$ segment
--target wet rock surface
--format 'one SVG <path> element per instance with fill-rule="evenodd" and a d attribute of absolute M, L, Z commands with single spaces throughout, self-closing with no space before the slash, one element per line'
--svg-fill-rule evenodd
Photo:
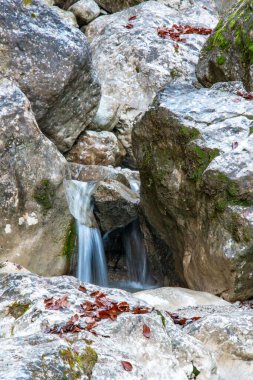
<path fill-rule="evenodd" d="M 63 274 L 67 269 L 67 259 L 64 254 L 66 238 L 71 220 L 64 195 L 62 183 L 64 178 L 67 162 L 52 143 L 41 132 L 37 124 L 29 102 L 19 88 L 7 80 L 1 80 L 0 85 L 0 143 L 1 147 L 0 156 L 0 208 L 1 212 L 0 231 L 0 258 L 17 262 L 40 274 Z"/>
<path fill-rule="evenodd" d="M 1 26 L 0 30 L 2 49 L 1 48 L 0 70 L 1 76 L 15 81 L 31 102 L 33 111 L 41 129 L 48 137 L 54 141 L 60 150 L 65 151 L 71 147 L 78 136 L 90 122 L 95 114 L 100 97 L 100 87 L 92 66 L 90 49 L 84 36 L 78 29 L 70 26 L 60 18 L 59 14 L 40 0 L 33 0 L 31 6 L 25 6 L 22 1 L 16 0 L 0 0 Z"/>
<path fill-rule="evenodd" d="M 117 181 L 113 180 L 99 181 L 93 193 L 93 196 L 95 209 L 94 211 L 97 218 L 103 231 L 108 231 L 123 227 L 135 220 L 138 216 L 139 198 L 139 194 L 135 192 L 123 184 Z"/>
<path fill-rule="evenodd" d="M 190 288 L 223 295 L 227 299 L 250 298 L 253 292 L 252 271 L 252 150 L 252 102 L 234 94 L 241 84 L 235 83 L 228 85 L 220 85 L 211 89 L 195 89 L 186 85 L 171 86 L 161 93 L 157 100 L 136 126 L 133 137 L 135 155 L 141 172 L 141 199 L 143 210 L 149 221 L 168 246 L 168 251 L 174 253 L 175 267 L 177 272 L 187 283 Z"/>

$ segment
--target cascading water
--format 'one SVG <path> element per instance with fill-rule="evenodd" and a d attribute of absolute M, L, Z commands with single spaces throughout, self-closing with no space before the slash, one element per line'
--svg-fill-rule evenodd
<path fill-rule="evenodd" d="M 72 180 L 65 180 L 65 190 L 71 214 L 75 217 L 77 226 L 78 242 L 78 255 L 77 276 L 81 281 L 93 283 L 103 286 L 106 286 L 108 282 L 107 277 L 107 269 L 103 244 L 103 242 L 99 228 L 96 227 L 96 222 L 93 213 L 93 205 L 91 201 L 91 196 L 95 186 L 95 182 L 83 182 Z"/>

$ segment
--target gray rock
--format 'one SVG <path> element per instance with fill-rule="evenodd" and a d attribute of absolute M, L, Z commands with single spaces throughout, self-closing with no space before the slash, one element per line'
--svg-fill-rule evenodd
<path fill-rule="evenodd" d="M 103 231 L 110 231 L 114 229 L 123 227 L 127 225 L 133 221 L 138 217 L 139 194 L 133 191 L 120 182 L 113 180 L 107 180 L 106 182 L 104 181 L 98 182 L 93 194 L 94 203 L 95 207 L 94 211 L 97 218 Z"/>
<path fill-rule="evenodd" d="M 141 306 L 148 307 L 145 303 L 137 300 L 130 294 L 121 290 L 100 288 L 90 284 L 84 284 L 88 292 L 84 293 L 78 290 L 80 284 L 78 280 L 67 276 L 62 277 L 44 278 L 29 274 L 11 274 L 9 275 L 0 275 L 0 287 L 2 295 L 0 302 L 0 340 L 2 348 L 0 354 L 0 379 L 25 380 L 39 379 L 56 380 L 62 379 L 63 374 L 69 379 L 79 376 L 80 379 L 87 379 L 91 372 L 93 380 L 108 379 L 116 380 L 121 379 L 155 379 L 165 380 L 169 379 L 184 380 L 191 378 L 193 370 L 193 365 L 200 370 L 199 380 L 219 380 L 215 361 L 209 350 L 205 348 L 201 342 L 186 334 L 175 326 L 170 318 L 158 313 L 154 310 L 146 314 L 134 314 L 130 312 L 136 307 Z M 131 311 L 120 314 L 116 320 L 106 319 L 99 321 L 97 326 L 93 328 L 97 336 L 86 330 L 74 333 L 68 332 L 60 336 L 48 332 L 55 326 L 63 326 L 76 314 L 78 319 L 76 323 L 83 327 L 87 326 L 88 320 L 79 309 L 81 304 L 87 301 L 95 302 L 95 298 L 91 296 L 91 292 L 99 290 L 104 292 L 109 299 L 117 303 L 123 301 L 128 303 Z M 45 307 L 44 300 L 52 298 L 56 300 L 67 294 L 69 305 L 65 308 L 57 310 L 50 310 Z M 129 361 L 132 365 L 132 371 L 128 372 L 123 369 L 121 361 Z M 146 338 L 143 334 L 143 327 L 145 323 L 150 329 L 150 338 Z M 88 367 L 87 358 L 87 353 L 90 359 Z"/>
<path fill-rule="evenodd" d="M 58 14 L 62 21 L 69 25 L 70 26 L 74 27 L 73 26 L 78 28 L 79 27 L 77 21 L 77 20 L 74 14 L 73 13 L 62 9 L 57 6 L 53 6 L 52 9 Z"/>
<path fill-rule="evenodd" d="M 76 143 L 68 153 L 67 153 L 66 157 L 68 161 L 77 163 L 85 165 L 100 165 L 109 166 L 107 165 L 117 166 L 121 164 L 125 154 L 124 148 L 122 146 L 115 135 L 111 132 L 105 131 L 100 132 L 92 131 L 85 131 L 78 139 Z"/>
<path fill-rule="evenodd" d="M 164 27 L 170 27 L 174 24 L 189 25 L 211 28 L 216 25 L 217 21 L 214 5 L 211 1 L 209 9 L 205 9 L 198 3 L 182 12 L 166 6 L 155 1 L 148 1 L 113 15 L 100 17 L 88 25 L 86 32 L 93 54 L 93 59 L 102 87 L 102 97 L 97 114 L 90 128 L 100 130 L 104 129 L 111 130 L 115 128 L 117 135 L 127 152 L 127 156 L 125 160 L 126 165 L 135 168 L 135 161 L 133 157 L 131 143 L 131 131 L 135 118 L 147 110 L 157 93 L 167 84 L 175 80 L 182 80 L 191 81 L 195 80 L 195 66 L 197 62 L 200 49 L 208 36 L 193 34 L 186 35 L 186 42 L 176 42 L 170 38 L 164 39 L 158 36 L 157 28 Z M 135 15 L 136 19 L 128 20 Z M 130 29 L 125 27 L 130 23 Z"/>
<path fill-rule="evenodd" d="M 217 294 L 228 300 L 245 299 L 252 297 L 253 293 L 252 262 L 253 232 L 253 200 L 252 185 L 253 171 L 252 128 L 253 102 L 234 94 L 239 84 L 230 84 L 230 87 L 221 85 L 213 89 L 196 89 L 187 85 L 179 85 L 171 86 L 161 93 L 157 100 L 136 126 L 133 133 L 134 151 L 141 173 L 141 201 L 144 213 L 158 235 L 167 245 L 167 255 L 153 261 L 163 260 L 163 268 L 170 265 L 166 258 L 173 252 L 176 273 L 186 282 L 189 288 Z"/>
<path fill-rule="evenodd" d="M 2 77 L 11 78 L 16 81 L 21 89 L 31 102 L 33 111 L 41 129 L 62 151 L 68 150 L 73 144 L 76 138 L 91 121 L 96 111 L 100 96 L 100 87 L 93 70 L 90 51 L 86 40 L 82 33 L 76 28 L 68 26 L 60 17 L 58 13 L 39 0 L 34 0 L 30 6 L 24 6 L 21 0 L 0 1 L 0 9 L 2 20 L 0 30 L 1 41 L 0 66 L 0 73 Z"/>
<path fill-rule="evenodd" d="M 135 297 L 146 302 L 153 307 L 157 308 L 157 309 L 166 311 L 173 312 L 177 310 L 188 306 L 203 305 L 219 305 L 226 306 L 230 304 L 222 299 L 211 294 L 206 292 L 202 292 L 176 287 L 163 287 L 165 288 L 160 288 L 141 291 L 134 294 Z"/>
<path fill-rule="evenodd" d="M 0 208 L 1 212 L 0 229 L 0 260 L 10 260 L 22 265 L 40 274 L 48 273 L 48 275 L 61 274 L 65 273 L 67 269 L 67 258 L 63 253 L 71 222 L 67 204 L 65 200 L 62 183 L 64 176 L 67 162 L 52 143 L 40 132 L 29 102 L 21 90 L 7 80 L 1 80 L 0 85 L 0 139 L 1 143 L 0 156 Z"/>
<path fill-rule="evenodd" d="M 93 0 L 79 0 L 68 9 L 70 11 L 75 15 L 80 26 L 81 25 L 86 25 L 97 17 L 98 17 L 100 13 L 100 9 L 96 2 Z"/>
<path fill-rule="evenodd" d="M 97 165 L 86 165 L 70 164 L 71 178 L 75 180 L 84 181 L 82 182 L 111 180 L 112 179 L 118 181 L 122 183 L 128 187 L 139 192 L 140 184 L 139 172 L 128 169 L 123 169 L 119 167 L 117 168 L 110 167 Z"/>
<path fill-rule="evenodd" d="M 253 91 L 252 62 L 252 24 L 253 18 L 251 8 L 252 2 L 249 0 L 238 2 L 236 6 L 227 12 L 221 20 L 207 41 L 202 50 L 197 68 L 197 76 L 200 82 L 207 87 L 217 82 L 226 81 L 243 81 L 245 88 L 249 91 Z"/>
<path fill-rule="evenodd" d="M 112 13 L 117 12 L 130 7 L 141 3 L 147 0 L 95 0 L 97 4 L 110 13 Z"/>
<path fill-rule="evenodd" d="M 185 332 L 189 334 L 203 343 L 205 347 L 214 351 L 220 374 L 220 378 L 225 380 L 228 379 L 235 380 L 239 378 L 243 380 L 249 379 L 253 377 L 253 344 L 252 311 L 244 311 L 242 312 L 225 313 L 223 312 L 207 316 L 192 324 L 185 327 Z"/>

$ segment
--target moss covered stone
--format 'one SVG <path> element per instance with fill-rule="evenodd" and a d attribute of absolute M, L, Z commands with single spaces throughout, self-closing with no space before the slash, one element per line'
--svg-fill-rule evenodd
<path fill-rule="evenodd" d="M 91 347 L 87 347 L 81 352 L 77 352 L 70 348 L 64 349 L 60 351 L 60 355 L 64 362 L 68 364 L 69 368 L 64 371 L 64 375 L 66 379 L 71 380 L 75 380 L 81 378 L 83 374 L 90 376 L 94 367 L 98 360 L 98 356 L 95 350 Z"/>
<path fill-rule="evenodd" d="M 31 305 L 23 303 L 16 301 L 15 302 L 8 306 L 8 313 L 16 319 L 20 318 L 22 316 L 26 313 L 30 306 Z"/>
<path fill-rule="evenodd" d="M 76 225 L 74 220 L 71 220 L 67 229 L 64 245 L 63 250 L 63 255 L 67 257 L 68 261 L 70 261 L 72 255 L 75 249 L 76 239 Z"/>
<path fill-rule="evenodd" d="M 48 210 L 52 208 L 53 206 L 54 201 L 55 197 L 55 193 L 56 189 L 54 184 L 48 179 L 44 179 L 40 181 L 40 182 L 35 188 L 33 196 L 34 196 L 34 198 L 37 202 L 39 204 L 44 208 L 42 209 Z"/>

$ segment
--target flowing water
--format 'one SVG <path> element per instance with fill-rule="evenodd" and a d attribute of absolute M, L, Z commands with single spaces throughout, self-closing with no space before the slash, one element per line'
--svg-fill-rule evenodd
<path fill-rule="evenodd" d="M 104 250 L 103 242 L 99 228 L 97 228 L 95 219 L 93 213 L 93 205 L 91 200 L 91 196 L 95 186 L 95 182 L 82 182 L 73 180 L 71 181 L 65 181 L 65 190 L 71 214 L 75 217 L 77 226 L 78 242 L 78 255 L 77 276 L 81 281 L 93 283 L 103 286 L 108 285 L 107 274 L 107 269 Z"/>

